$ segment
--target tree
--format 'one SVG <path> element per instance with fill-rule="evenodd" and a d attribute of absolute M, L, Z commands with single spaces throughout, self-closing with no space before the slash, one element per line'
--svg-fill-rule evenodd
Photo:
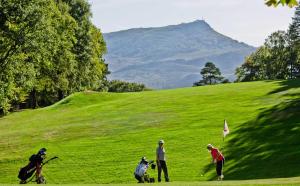
<path fill-rule="evenodd" d="M 104 40 L 101 31 L 94 26 L 91 22 L 91 13 L 87 0 L 6 0 L 0 2 L 0 108 L 0 112 L 5 114 L 14 108 L 25 107 L 35 108 L 39 106 L 46 106 L 52 104 L 70 94 L 74 92 L 87 89 L 96 90 L 106 81 L 106 76 L 109 72 L 103 58 L 106 48 Z"/>
<path fill-rule="evenodd" d="M 288 5 L 286 6 L 293 7 L 298 5 L 298 4 L 297 0 L 265 0 L 266 5 L 271 6 L 275 6 L 275 7 L 279 5 L 280 4 L 283 6 Z"/>
<path fill-rule="evenodd" d="M 43 54 L 46 54 L 41 61 L 43 63 L 38 63 L 35 68 L 38 72 L 35 77 L 36 81 L 29 94 L 27 102 L 27 107 L 34 108 L 41 106 L 47 106 L 61 99 L 66 95 L 72 93 L 70 83 L 75 72 L 75 56 L 72 51 L 73 43 L 76 42 L 75 33 L 75 29 L 77 26 L 76 22 L 68 13 L 69 9 L 68 5 L 60 1 L 50 1 L 51 7 L 49 15 L 51 18 L 44 24 L 48 26 L 44 30 L 47 34 L 46 41 L 39 47 L 44 48 Z"/>
<path fill-rule="evenodd" d="M 18 0 L 8 0 L 6 1 L 1 1 L 0 6 L 0 66 L 0 79 L 1 91 L 0 110 L 2 113 L 6 113 L 10 110 L 12 106 L 25 101 L 28 93 L 32 88 L 36 80 L 35 78 L 38 71 L 35 67 L 42 63 L 46 63 L 50 62 L 45 58 L 49 53 L 45 49 L 44 45 L 49 37 L 49 33 L 47 28 L 47 24 L 51 16 L 48 14 L 52 12 L 50 3 L 46 0 L 32 0 L 28 1 Z"/>
<path fill-rule="evenodd" d="M 266 64 L 268 60 L 269 52 L 266 48 L 267 47 L 263 46 L 257 49 L 257 50 L 249 56 L 245 58 L 245 62 L 239 67 L 236 70 L 237 82 L 244 81 L 255 81 L 260 80 L 267 79 L 267 77 L 266 73 L 267 69 Z"/>
<path fill-rule="evenodd" d="M 267 51 L 268 51 L 268 56 L 266 62 L 266 67 L 267 67 L 266 71 L 267 79 L 272 79 L 270 80 L 279 79 L 287 79 L 289 76 L 289 71 L 288 69 L 289 65 L 288 60 L 289 62 L 289 52 L 287 46 L 288 48 L 288 40 L 286 32 L 282 31 L 278 31 L 273 33 L 266 39 L 264 46 L 265 46 Z"/>
<path fill-rule="evenodd" d="M 283 31 L 278 31 L 271 34 L 266 40 L 263 46 L 259 48 L 253 53 L 250 56 L 246 57 L 245 62 L 238 68 L 236 70 L 237 81 L 249 81 L 266 80 L 287 79 L 289 76 L 289 55 L 287 34 Z"/>
<path fill-rule="evenodd" d="M 75 79 L 73 86 L 77 91 L 80 91 L 88 89 L 96 89 L 100 87 L 103 80 L 108 73 L 107 66 L 104 61 L 103 56 L 106 51 L 106 45 L 102 35 L 101 31 L 94 26 L 91 22 L 91 13 L 90 6 L 86 0 L 62 0 L 70 6 L 69 14 L 76 20 L 78 26 L 75 31 L 76 42 L 74 43 L 73 50 L 74 55 L 75 53 L 76 67 L 77 69 Z"/>
<path fill-rule="evenodd" d="M 221 72 L 220 72 L 219 68 L 217 68 L 212 62 L 208 62 L 204 65 L 206 66 L 201 70 L 200 74 L 202 75 L 202 80 L 201 80 L 198 82 L 194 83 L 194 86 L 207 85 L 217 84 L 218 83 L 224 79 L 225 78 L 221 76 Z"/>
<path fill-rule="evenodd" d="M 299 74 L 300 70 L 300 6 L 297 6 L 295 12 L 293 19 L 292 17 L 292 22 L 289 26 L 289 28 L 287 32 L 288 41 L 289 61 L 290 78 L 292 79 Z"/>

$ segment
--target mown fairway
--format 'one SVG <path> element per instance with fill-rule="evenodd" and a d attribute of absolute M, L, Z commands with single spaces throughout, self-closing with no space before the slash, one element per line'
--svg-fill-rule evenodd
<path fill-rule="evenodd" d="M 113 94 L 109 93 L 79 93 L 71 96 L 53 106 L 36 110 L 29 110 L 15 113 L 0 119 L 0 183 L 18 183 L 17 174 L 20 167 L 26 164 L 30 155 L 36 152 L 40 148 L 45 146 L 48 150 L 48 157 L 56 155 L 61 158 L 45 166 L 44 173 L 49 183 L 61 183 L 66 184 L 81 183 L 135 183 L 133 172 L 142 155 L 154 160 L 157 141 L 162 137 L 166 142 L 169 172 L 171 181 L 194 181 L 214 180 L 214 167 L 210 166 L 210 155 L 206 149 L 207 143 L 211 143 L 221 148 L 226 157 L 225 172 L 225 179 L 235 180 L 300 176 L 300 81 L 278 81 L 276 82 L 261 82 L 233 84 L 136 93 Z M 222 137 L 223 122 L 226 118 L 231 132 L 223 143 Z M 156 172 L 148 172 L 156 177 Z"/>

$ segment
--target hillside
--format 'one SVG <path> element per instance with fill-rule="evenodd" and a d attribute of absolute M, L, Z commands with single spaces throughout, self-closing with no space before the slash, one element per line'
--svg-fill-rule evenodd
<path fill-rule="evenodd" d="M 208 143 L 212 143 L 221 148 L 226 157 L 225 172 L 225 180 L 235 180 L 269 178 L 284 178 L 300 176 L 300 108 L 300 81 L 276 81 L 274 82 L 263 82 L 241 83 L 180 89 L 118 94 L 114 93 L 95 93 L 91 92 L 75 94 L 50 107 L 36 110 L 28 110 L 12 114 L 0 119 L 0 183 L 17 183 L 17 173 L 19 168 L 27 163 L 27 159 L 41 147 L 48 147 L 48 158 L 56 155 L 61 158 L 45 166 L 44 173 L 49 183 L 136 183 L 132 173 L 141 156 L 145 156 L 154 160 L 157 141 L 162 138 L 166 141 L 166 148 L 171 182 L 215 180 L 214 168 L 210 164 L 210 155 L 205 148 Z M 221 136 L 224 118 L 226 118 L 231 132 L 223 143 Z M 157 173 L 150 172 L 155 178 Z"/>
<path fill-rule="evenodd" d="M 110 78 L 143 83 L 152 88 L 166 88 L 189 87 L 201 78 L 200 73 L 201 69 L 207 61 L 213 61 L 221 70 L 224 75 L 232 80 L 234 79 L 234 72 L 236 68 L 243 63 L 245 57 L 255 50 L 255 48 L 244 43 L 239 42 L 217 32 L 207 23 L 201 19 L 193 22 L 156 28 L 139 28 L 110 33 L 104 34 L 104 37 L 107 44 L 108 53 L 105 57 L 108 62 L 110 71 L 112 72 Z"/>

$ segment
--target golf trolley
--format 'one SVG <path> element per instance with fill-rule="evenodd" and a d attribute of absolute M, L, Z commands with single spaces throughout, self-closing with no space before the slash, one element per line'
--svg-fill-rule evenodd
<path fill-rule="evenodd" d="M 155 182 L 155 178 L 154 177 L 150 177 L 150 175 L 148 171 L 147 171 L 144 176 L 144 178 L 145 182 L 150 183 L 154 183 Z M 152 169 L 150 170 L 155 170 L 156 166 L 156 163 L 155 165 L 154 160 L 151 160 L 151 162 L 150 160 L 148 164 L 151 168 Z M 150 171 L 152 172 L 154 171 Z"/>
<path fill-rule="evenodd" d="M 20 184 L 25 184 L 33 182 L 38 182 L 42 184 L 46 184 L 46 181 L 44 177 L 42 176 L 38 179 L 40 180 L 34 180 L 35 177 L 36 167 L 32 168 L 28 170 L 23 169 L 26 167 L 22 168 L 21 168 L 19 172 L 18 178 L 21 179 Z M 59 158 L 56 156 L 54 157 L 53 157 L 43 163 L 42 163 L 41 167 L 42 167 L 47 164 L 51 161 Z"/>

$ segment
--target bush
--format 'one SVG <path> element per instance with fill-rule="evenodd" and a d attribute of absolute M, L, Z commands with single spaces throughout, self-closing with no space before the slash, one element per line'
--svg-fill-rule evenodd
<path fill-rule="evenodd" d="M 148 90 L 144 84 L 133 83 L 117 80 L 108 81 L 108 83 L 107 88 L 108 86 L 108 92 L 138 92 Z"/>
<path fill-rule="evenodd" d="M 229 79 L 224 79 L 221 83 L 223 84 L 230 83 L 231 83 Z"/>

